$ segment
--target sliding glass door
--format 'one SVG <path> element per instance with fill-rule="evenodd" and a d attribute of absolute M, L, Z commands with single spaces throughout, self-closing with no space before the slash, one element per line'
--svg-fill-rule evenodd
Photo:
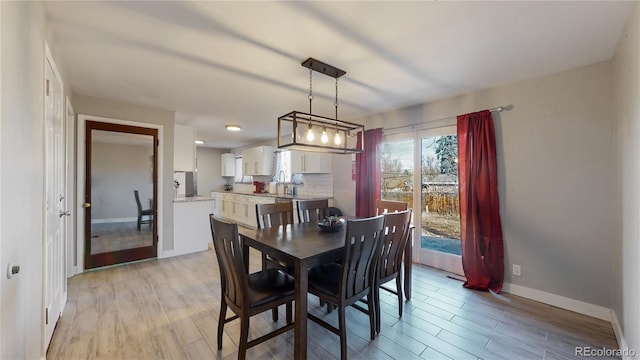
<path fill-rule="evenodd" d="M 459 198 L 456 126 L 449 126 L 418 132 L 416 144 L 419 163 L 415 165 L 421 170 L 416 175 L 419 185 L 419 208 L 415 209 L 417 218 L 416 227 L 419 233 L 414 242 L 414 253 L 418 262 L 454 273 L 462 275 L 460 232 Z"/>
<path fill-rule="evenodd" d="M 385 136 L 382 147 L 381 182 L 381 199 L 406 201 L 413 210 L 413 221 L 416 227 L 414 235 L 414 261 L 420 263 L 462 275 L 460 236 L 458 181 L 457 172 L 457 139 L 455 126 L 447 126 L 422 131 Z"/>

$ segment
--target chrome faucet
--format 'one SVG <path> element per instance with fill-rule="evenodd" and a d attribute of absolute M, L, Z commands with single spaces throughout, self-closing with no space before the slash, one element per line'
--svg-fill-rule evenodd
<path fill-rule="evenodd" d="M 281 181 L 281 177 L 282 175 L 282 180 L 286 180 L 286 175 L 284 171 L 282 170 L 281 169 L 278 175 L 278 185 L 283 184 L 283 194 L 287 195 L 288 187 L 284 182 L 285 181 Z"/>

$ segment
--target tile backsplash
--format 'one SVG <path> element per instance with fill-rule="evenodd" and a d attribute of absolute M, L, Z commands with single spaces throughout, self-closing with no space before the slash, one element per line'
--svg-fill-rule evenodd
<path fill-rule="evenodd" d="M 305 174 L 304 177 L 303 184 L 294 185 L 297 187 L 297 194 L 300 196 L 322 196 L 333 197 L 333 174 Z M 253 184 L 241 184 L 237 183 L 233 185 L 233 191 L 240 193 L 252 193 L 255 189 Z M 254 177 L 255 180 L 264 182 L 268 184 L 271 178 L 267 177 Z"/>

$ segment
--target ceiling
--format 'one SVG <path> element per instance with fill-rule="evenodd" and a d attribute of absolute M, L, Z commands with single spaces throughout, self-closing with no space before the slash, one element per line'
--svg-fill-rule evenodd
<path fill-rule="evenodd" d="M 293 2 L 67 2 L 47 1 L 45 8 L 62 68 L 74 94 L 122 101 L 175 111 L 177 123 L 195 126 L 205 146 L 228 149 L 276 138 L 276 118 L 293 110 L 308 112 L 309 72 L 300 63 L 311 57 L 345 70 L 347 74 L 339 79 L 339 117 L 346 120 L 562 71 L 612 58 L 618 42 L 635 2 Z M 335 80 L 319 73 L 313 73 L 313 113 L 330 117 L 334 115 Z M 231 133 L 224 130 L 224 124 L 240 124 L 244 131 Z"/>

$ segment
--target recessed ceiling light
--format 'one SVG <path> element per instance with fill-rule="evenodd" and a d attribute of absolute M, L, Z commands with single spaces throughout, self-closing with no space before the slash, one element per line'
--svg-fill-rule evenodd
<path fill-rule="evenodd" d="M 195 140 L 195 144 L 200 145 L 204 144 L 206 142 L 202 140 Z"/>
<path fill-rule="evenodd" d="M 226 125 L 225 128 L 230 131 L 240 131 L 243 129 L 240 126 L 236 125 Z"/>

